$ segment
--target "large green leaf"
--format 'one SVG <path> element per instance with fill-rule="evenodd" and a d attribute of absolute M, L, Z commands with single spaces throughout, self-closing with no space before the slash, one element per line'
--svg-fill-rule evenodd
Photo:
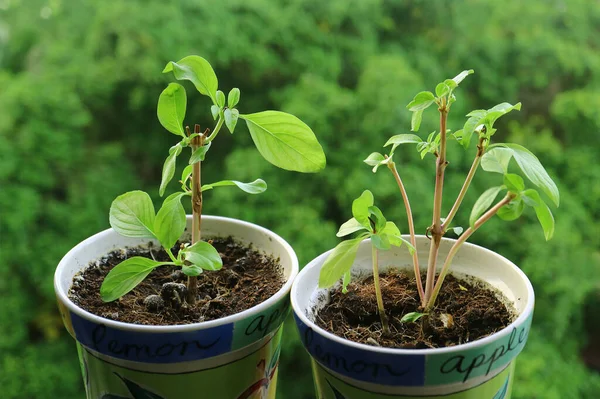
<path fill-rule="evenodd" d="M 263 157 L 272 164 L 283 169 L 301 172 L 316 172 L 321 170 L 325 167 L 326 159 L 322 148 L 310 127 L 293 115 L 278 111 L 266 111 L 252 114 L 240 115 L 246 122 L 255 145 Z"/>
<path fill-rule="evenodd" d="M 531 182 L 537 186 L 553 201 L 556 206 L 559 206 L 560 196 L 558 189 L 556 185 L 542 165 L 537 157 L 523 146 L 517 144 L 507 143 L 500 143 L 492 145 L 494 148 L 503 147 L 512 151 L 512 154 L 515 160 L 525 175 Z"/>
<path fill-rule="evenodd" d="M 512 152 L 510 149 L 499 147 L 495 147 L 488 150 L 483 156 L 481 160 L 481 165 L 482 169 L 489 172 L 493 172 L 502 174 L 506 174 L 508 171 L 508 166 L 510 161 L 512 157 Z"/>
<path fill-rule="evenodd" d="M 342 237 L 353 233 L 361 230 L 365 230 L 365 227 L 354 218 L 351 218 L 340 226 L 339 230 L 337 234 L 336 233 L 337 237 Z"/>
<path fill-rule="evenodd" d="M 478 199 L 474 205 L 469 220 L 470 226 L 473 227 L 478 218 L 488 209 L 502 189 L 506 188 L 503 186 L 499 186 L 497 187 L 493 187 L 485 191 Z"/>
<path fill-rule="evenodd" d="M 157 115 L 160 123 L 164 127 L 171 133 L 185 137 L 185 134 L 183 128 L 183 123 L 186 112 L 186 96 L 185 89 L 180 85 L 176 83 L 170 83 L 161 93 L 159 97 L 157 109 Z"/>
<path fill-rule="evenodd" d="M 157 267 L 163 265 L 172 264 L 169 262 L 159 262 L 146 258 L 137 256 L 127 259 L 116 266 L 111 270 L 105 278 L 100 289 L 100 294 L 103 301 L 108 302 L 116 300 L 129 292 L 137 286 L 140 282 L 144 280 L 149 273 Z"/>
<path fill-rule="evenodd" d="M 182 250 L 184 259 L 189 262 L 201 268 L 202 269 L 212 271 L 222 269 L 222 260 L 217 250 L 210 244 L 204 241 L 199 241 L 194 244 Z"/>
<path fill-rule="evenodd" d="M 186 224 L 186 216 L 184 207 L 181 203 L 181 198 L 187 193 L 179 192 L 173 194 L 167 198 L 158 212 L 155 219 L 154 228 L 156 236 L 164 247 L 169 249 L 174 246 L 185 230 Z"/>
<path fill-rule="evenodd" d="M 216 92 L 218 88 L 218 80 L 214 71 L 209 62 L 200 56 L 193 55 L 185 57 L 177 62 L 169 62 L 164 69 L 163 73 L 173 72 L 176 79 L 181 80 L 187 80 L 191 81 L 200 93 L 209 96 L 216 104 Z"/>
<path fill-rule="evenodd" d="M 204 185 L 200 188 L 204 192 L 220 186 L 236 186 L 241 189 L 241 190 L 250 194 L 257 194 L 262 193 L 267 190 L 267 185 L 265 181 L 261 179 L 255 179 L 257 180 L 247 183 L 245 183 L 233 180 L 225 180 L 209 184 Z"/>
<path fill-rule="evenodd" d="M 353 239 L 344 241 L 337 245 L 325 261 L 321 270 L 319 280 L 319 287 L 326 288 L 333 286 L 338 281 L 349 271 L 350 271 L 355 260 L 358 248 L 364 237 L 362 236 Z"/>
<path fill-rule="evenodd" d="M 546 205 L 537 191 L 533 189 L 527 189 L 522 194 L 524 203 L 534 208 L 537 217 L 544 232 L 546 240 L 550 240 L 554 233 L 555 223 L 554 218 L 548 206 Z"/>
<path fill-rule="evenodd" d="M 124 236 L 130 237 L 147 238 L 154 238 L 153 228 L 155 217 L 155 210 L 151 199 L 149 195 L 142 191 L 131 191 L 119 196 L 112 202 L 109 213 L 109 221 L 112 228 L 118 233 Z"/>

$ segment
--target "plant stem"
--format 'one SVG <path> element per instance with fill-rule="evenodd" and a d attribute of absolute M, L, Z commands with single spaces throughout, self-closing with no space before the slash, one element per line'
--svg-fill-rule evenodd
<path fill-rule="evenodd" d="M 434 197 L 433 216 L 432 220 L 431 233 L 432 237 L 431 241 L 425 290 L 425 301 L 429 302 L 434 286 L 436 264 L 439 247 L 443 233 L 441 226 L 441 213 L 444 176 L 445 169 L 447 165 L 446 156 L 446 124 L 448 112 L 446 106 L 446 99 L 442 98 L 438 109 L 440 113 L 440 150 L 437 158 L 436 167 L 436 177 Z"/>
<path fill-rule="evenodd" d="M 169 257 L 173 262 L 177 262 L 177 260 L 176 258 L 173 254 L 170 248 L 164 248 L 166 253 L 167 253 Z"/>
<path fill-rule="evenodd" d="M 447 229 L 450 225 L 460 206 L 464 198 L 477 169 L 481 161 L 484 151 L 483 143 L 485 139 L 481 138 L 477 146 L 477 152 L 473 162 L 457 198 L 451 210 L 442 225 L 442 231 L 445 233 Z"/>
<path fill-rule="evenodd" d="M 501 207 L 509 203 L 513 199 L 515 195 L 511 193 L 509 193 L 500 201 L 491 208 L 485 213 L 455 241 L 448 254 L 436 283 L 432 294 L 427 303 L 425 310 L 427 312 L 431 310 L 434 305 L 444 280 L 448 272 L 451 263 L 458 250 L 465 241 L 480 227 L 494 215 L 496 214 Z"/>
<path fill-rule="evenodd" d="M 411 243 L 415 249 L 413 253 L 413 262 L 414 270 L 419 296 L 422 306 L 425 306 L 425 299 L 422 281 L 421 278 L 416 244 L 416 240 L 413 217 L 409 200 L 405 188 L 397 170 L 394 162 L 388 163 L 388 167 L 394 176 L 400 190 L 406 210 L 408 220 L 408 224 Z"/>
<path fill-rule="evenodd" d="M 387 315 L 385 313 L 381 290 L 380 285 L 378 265 L 378 251 L 376 247 L 372 243 L 372 250 L 373 276 L 377 302 L 378 310 L 382 324 L 383 330 L 383 335 L 390 335 L 390 333 Z"/>
<path fill-rule="evenodd" d="M 218 120 L 216 125 L 211 134 L 207 137 L 203 143 L 209 143 L 213 141 L 216 136 L 219 132 L 224 122 L 224 118 L 220 116 L 219 115 L 219 120 Z"/>
<path fill-rule="evenodd" d="M 202 201 L 201 178 L 201 163 L 200 161 L 193 164 L 192 175 L 192 210 L 193 214 L 192 225 L 192 245 L 201 240 L 201 216 L 203 203 Z M 197 289 L 197 276 L 188 276 L 187 285 L 187 302 L 192 306 L 196 303 Z M 196 149 L 204 144 L 204 135 L 202 134 L 194 138 L 191 145 L 192 153 L 196 151 Z M 196 124 L 195 127 L 194 132 L 200 134 L 200 125 Z"/>

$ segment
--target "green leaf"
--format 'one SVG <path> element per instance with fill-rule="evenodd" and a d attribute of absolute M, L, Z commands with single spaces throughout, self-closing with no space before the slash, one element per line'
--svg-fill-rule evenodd
<path fill-rule="evenodd" d="M 502 219 L 506 221 L 511 221 L 517 219 L 522 213 L 524 209 L 524 201 L 520 198 L 518 198 L 513 200 L 499 209 L 497 215 Z"/>
<path fill-rule="evenodd" d="M 220 110 L 219 106 L 215 105 L 212 105 L 211 108 L 211 113 L 213 117 L 214 121 L 215 120 L 218 118 L 220 111 Z"/>
<path fill-rule="evenodd" d="M 184 259 L 189 262 L 205 270 L 214 271 L 222 268 L 222 260 L 217 250 L 210 244 L 204 241 L 199 241 L 194 244 L 182 250 Z"/>
<path fill-rule="evenodd" d="M 427 108 L 435 102 L 435 98 L 432 92 L 426 91 L 422 91 L 416 95 L 413 99 L 406 107 L 411 111 L 421 111 Z"/>
<path fill-rule="evenodd" d="M 109 221 L 112 228 L 118 233 L 124 236 L 130 237 L 147 238 L 155 238 L 153 231 L 155 216 L 155 212 L 154 207 L 149 195 L 142 191 L 131 191 L 119 196 L 112 202 L 109 213 Z"/>
<path fill-rule="evenodd" d="M 451 89 L 445 82 L 442 82 L 437 85 L 436 84 L 435 92 L 437 97 L 441 97 L 449 93 Z"/>
<path fill-rule="evenodd" d="M 186 193 L 180 192 L 173 194 L 167 198 L 158 212 L 155 219 L 154 228 L 156 236 L 161 243 L 163 247 L 168 249 L 172 248 L 184 232 L 186 225 L 186 217 L 185 210 L 181 202 L 181 197 Z"/>
<path fill-rule="evenodd" d="M 180 154 L 182 149 L 180 145 L 176 146 L 175 150 L 170 152 L 169 156 L 167 157 L 163 166 L 161 184 L 160 183 L 159 194 L 162 197 L 166 188 L 166 187 L 173 177 L 174 175 L 176 164 L 176 157 Z"/>
<path fill-rule="evenodd" d="M 414 134 L 398 134 L 400 135 L 395 135 L 390 138 L 383 146 L 386 147 L 392 145 L 391 153 L 393 153 L 398 146 L 402 144 L 409 144 L 420 143 L 424 141 L 418 136 Z"/>
<path fill-rule="evenodd" d="M 242 190 L 250 194 L 258 194 L 263 192 L 267 189 L 267 185 L 265 181 L 261 179 L 255 179 L 257 180 L 247 183 L 245 183 L 233 180 L 225 180 L 201 186 L 201 189 L 203 192 L 220 186 L 236 186 Z"/>
<path fill-rule="evenodd" d="M 185 137 L 185 134 L 183 128 L 183 123 L 186 112 L 186 93 L 184 87 L 176 83 L 170 83 L 161 93 L 158 100 L 157 113 L 160 124 L 171 133 Z"/>
<path fill-rule="evenodd" d="M 401 234 L 399 229 L 395 223 L 387 220 L 385 227 L 381 232 L 381 234 L 386 236 L 390 244 L 399 247 L 403 244 L 404 240 L 402 239 Z"/>
<path fill-rule="evenodd" d="M 387 220 L 386 219 L 379 208 L 375 206 L 371 206 L 368 208 L 369 212 L 369 217 L 372 221 L 371 225 L 375 228 L 373 229 L 377 232 L 381 232 L 385 229 Z"/>
<path fill-rule="evenodd" d="M 481 160 L 481 165 L 484 171 L 493 172 L 502 174 L 506 174 L 508 171 L 508 166 L 510 161 L 512 157 L 512 151 L 508 149 L 500 147 L 495 147 L 487 151 L 483 156 Z"/>
<path fill-rule="evenodd" d="M 469 118 L 465 123 L 462 130 L 462 137 L 460 141 L 464 148 L 468 148 L 470 143 L 471 137 L 477 127 L 482 124 L 482 120 L 485 116 L 486 110 L 477 110 L 468 114 Z"/>
<path fill-rule="evenodd" d="M 272 164 L 283 169 L 301 172 L 316 172 L 321 170 L 325 167 L 326 159 L 322 148 L 310 127 L 293 115 L 278 111 L 266 111 L 247 115 L 240 115 L 246 122 L 255 145 L 263 157 Z"/>
<path fill-rule="evenodd" d="M 544 202 L 537 191 L 533 189 L 528 189 L 523 192 L 522 195 L 523 202 L 527 205 L 533 207 L 536 213 L 536 215 L 544 232 L 545 238 L 546 240 L 550 240 L 554 233 L 554 224 L 555 226 L 554 218 L 548 206 Z"/>
<path fill-rule="evenodd" d="M 502 147 L 507 148 L 512 151 L 512 154 L 515 160 L 525 175 L 532 183 L 538 187 L 553 201 L 556 206 L 559 206 L 560 199 L 560 195 L 557 187 L 544 168 L 536 156 L 524 147 L 517 144 L 507 143 L 501 143 L 497 144 L 494 144 L 493 147 Z"/>
<path fill-rule="evenodd" d="M 524 181 L 522 177 L 521 176 L 514 174 L 508 173 L 504 175 L 504 184 L 510 192 L 512 192 L 516 194 L 518 194 L 525 189 Z"/>
<path fill-rule="evenodd" d="M 216 104 L 216 92 L 218 88 L 218 80 L 214 71 L 209 62 L 200 56 L 193 55 L 185 57 L 176 63 L 174 62 L 169 62 L 164 69 L 163 73 L 173 72 L 174 75 L 177 80 L 187 80 L 191 81 L 199 92 L 204 95 L 209 96 Z"/>
<path fill-rule="evenodd" d="M 464 229 L 462 227 L 458 226 L 456 227 L 451 227 L 450 229 L 453 231 L 455 235 L 459 236 L 463 233 Z"/>
<path fill-rule="evenodd" d="M 490 131 L 494 124 L 497 119 L 513 110 L 521 110 L 521 104 L 520 102 L 514 105 L 505 102 L 497 105 L 488 110 L 487 111 L 485 116 L 481 122 L 486 125 L 488 129 L 488 133 L 490 136 L 492 135 Z"/>
<path fill-rule="evenodd" d="M 217 90 L 216 93 L 216 102 L 219 107 L 219 108 L 223 108 L 225 105 L 225 94 L 221 90 Z"/>
<path fill-rule="evenodd" d="M 232 133 L 233 134 L 235 128 L 239 117 L 239 112 L 237 109 L 233 108 L 234 109 L 229 108 L 224 111 L 224 113 L 225 123 L 231 134 Z"/>
<path fill-rule="evenodd" d="M 372 231 L 371 225 L 369 221 L 369 209 L 374 203 L 374 199 L 373 195 L 369 190 L 365 190 L 358 198 L 353 201 L 352 208 L 352 213 L 355 219 L 364 227 L 369 231 Z"/>
<path fill-rule="evenodd" d="M 479 198 L 475 203 L 470 216 L 469 222 L 471 227 L 473 227 L 478 218 L 488 209 L 502 189 L 506 188 L 503 186 L 499 186 L 497 187 L 493 187 L 485 191 Z"/>
<path fill-rule="evenodd" d="M 421 123 L 423 110 L 417 110 L 419 111 L 414 111 L 411 118 L 411 131 L 418 131 Z"/>
<path fill-rule="evenodd" d="M 159 262 L 143 257 L 132 257 L 120 263 L 111 270 L 105 278 L 101 286 L 100 291 L 101 298 L 105 302 L 111 302 L 123 296 L 129 292 L 145 279 L 148 274 L 157 267 L 164 265 L 173 264 L 169 262 Z"/>
<path fill-rule="evenodd" d="M 374 246 L 378 249 L 383 250 L 388 250 L 391 248 L 391 244 L 387 235 L 381 234 L 375 234 L 371 236 L 371 241 Z"/>
<path fill-rule="evenodd" d="M 212 142 L 209 142 L 203 146 L 199 146 L 192 154 L 189 161 L 189 165 L 192 165 L 197 162 L 201 162 L 204 161 L 206 153 L 207 153 L 211 146 Z"/>
<path fill-rule="evenodd" d="M 452 79 L 456 84 L 457 85 L 461 83 L 467 76 L 474 73 L 474 70 L 472 69 L 468 70 L 465 70 L 460 73 Z"/>
<path fill-rule="evenodd" d="M 337 245 L 325 261 L 321 269 L 319 279 L 319 288 L 327 288 L 332 286 L 349 271 L 350 271 L 355 260 L 358 248 L 364 237 L 358 237 L 353 239 L 344 241 Z"/>
<path fill-rule="evenodd" d="M 190 177 L 193 171 L 193 165 L 187 165 L 182 172 L 181 181 L 184 182 Z"/>
<path fill-rule="evenodd" d="M 202 268 L 196 265 L 192 264 L 190 265 L 183 265 L 181 270 L 185 275 L 194 277 L 199 275 L 202 274 L 203 270 Z"/>
<path fill-rule="evenodd" d="M 373 166 L 373 170 L 372 168 L 373 173 L 376 173 L 378 168 L 382 165 L 387 163 L 390 161 L 390 157 L 386 159 L 382 154 L 376 152 L 372 152 L 364 161 L 362 161 L 368 165 Z"/>
<path fill-rule="evenodd" d="M 349 269 L 345 274 L 344 272 L 342 283 L 342 291 L 345 295 L 348 292 L 347 287 L 351 281 L 351 272 Z"/>
<path fill-rule="evenodd" d="M 403 323 L 415 322 L 425 315 L 427 315 L 427 313 L 412 312 L 406 314 L 402 317 L 400 321 Z"/>
<path fill-rule="evenodd" d="M 232 88 L 228 95 L 228 106 L 229 108 L 233 108 L 238 104 L 240 97 L 240 90 L 237 88 Z"/>
<path fill-rule="evenodd" d="M 342 237 L 353 233 L 357 231 L 364 230 L 365 230 L 365 227 L 358 222 L 355 218 L 351 218 L 340 226 L 339 230 L 336 235 L 338 237 Z"/>

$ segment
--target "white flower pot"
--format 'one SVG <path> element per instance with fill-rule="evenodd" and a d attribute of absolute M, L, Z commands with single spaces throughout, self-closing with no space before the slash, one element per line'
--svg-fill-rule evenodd
<path fill-rule="evenodd" d="M 202 216 L 203 237 L 232 236 L 243 244 L 252 244 L 254 249 L 279 259 L 283 269 L 285 284 L 276 294 L 264 302 L 240 313 L 215 320 L 194 324 L 170 326 L 153 326 L 129 324 L 102 318 L 79 308 L 68 298 L 73 276 L 93 262 L 115 249 L 140 245 L 151 240 L 126 238 L 109 229 L 90 237 L 73 248 L 60 262 L 55 273 L 55 290 L 64 324 L 77 343 L 88 399 L 145 398 L 164 399 L 213 398 L 226 399 L 275 398 L 275 393 L 282 324 L 289 310 L 288 296 L 298 269 L 297 257 L 289 244 L 273 232 L 251 223 L 223 217 Z M 191 217 L 188 215 L 188 230 L 191 226 Z"/>
<path fill-rule="evenodd" d="M 464 244 L 455 256 L 451 269 L 452 273 L 478 277 L 500 290 L 514 306 L 518 315 L 512 323 L 501 331 L 472 342 L 451 347 L 431 349 L 395 349 L 371 346 L 346 340 L 322 329 L 313 322 L 315 307 L 322 306 L 328 297 L 328 290 L 318 288 L 318 281 L 321 268 L 330 251 L 321 255 L 308 264 L 297 277 L 292 287 L 291 298 L 294 314 L 303 343 L 312 358 L 317 397 L 321 399 L 430 398 L 459 399 L 510 399 L 514 370 L 514 360 L 526 343 L 531 323 L 534 306 L 534 293 L 530 281 L 519 268 L 507 259 L 487 249 L 471 244 Z M 379 270 L 384 271 L 391 267 L 412 270 L 412 258 L 405 247 L 393 248 L 388 251 L 380 251 Z M 367 240 L 361 243 L 352 273 L 372 274 L 371 253 L 371 243 Z M 430 242 L 425 236 L 418 236 L 417 241 L 420 265 L 426 265 Z M 439 250 L 439 259 L 444 260 L 454 240 L 444 239 Z"/>

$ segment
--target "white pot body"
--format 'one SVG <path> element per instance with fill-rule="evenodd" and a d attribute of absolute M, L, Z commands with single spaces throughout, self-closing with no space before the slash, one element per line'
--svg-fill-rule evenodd
<path fill-rule="evenodd" d="M 280 260 L 286 282 L 276 294 L 264 302 L 243 312 L 216 320 L 193 324 L 172 326 L 150 326 L 129 324 L 102 318 L 77 307 L 67 296 L 74 275 L 113 250 L 147 243 L 153 240 L 124 237 L 109 229 L 90 237 L 73 248 L 60 262 L 55 273 L 55 290 L 64 324 L 77 343 L 88 399 L 109 399 L 146 397 L 156 399 L 222 398 L 229 399 L 274 398 L 275 394 L 282 325 L 289 310 L 288 296 L 294 279 L 298 271 L 298 260 L 291 246 L 275 233 L 254 224 L 224 217 L 202 216 L 203 237 L 232 237 L 244 244 L 252 244 L 254 249 Z M 188 215 L 188 231 L 191 227 L 191 217 Z"/>
<path fill-rule="evenodd" d="M 478 277 L 500 290 L 513 305 L 518 314 L 517 318 L 506 328 L 490 336 L 465 344 L 445 348 L 429 349 L 396 349 L 376 347 L 357 343 L 339 337 L 317 326 L 314 322 L 314 311 L 327 302 L 328 290 L 318 288 L 319 273 L 325 260 L 331 251 L 325 253 L 316 258 L 301 271 L 293 284 L 291 298 L 295 318 L 304 345 L 312 358 L 317 397 L 321 399 L 430 398 L 461 399 L 510 399 L 514 368 L 514 360 L 526 343 L 531 323 L 534 306 L 534 293 L 530 282 L 523 272 L 509 260 L 487 249 L 471 244 L 464 244 L 455 257 L 450 271 L 455 274 Z M 380 251 L 379 266 L 382 272 L 390 268 L 395 268 L 412 270 L 412 257 L 405 247 L 393 248 L 388 251 Z M 371 246 L 369 239 L 360 244 L 352 275 L 372 275 Z M 417 243 L 420 264 L 426 268 L 430 242 L 425 236 L 418 236 Z M 438 266 L 442 264 L 454 240 L 444 239 L 440 247 Z"/>

